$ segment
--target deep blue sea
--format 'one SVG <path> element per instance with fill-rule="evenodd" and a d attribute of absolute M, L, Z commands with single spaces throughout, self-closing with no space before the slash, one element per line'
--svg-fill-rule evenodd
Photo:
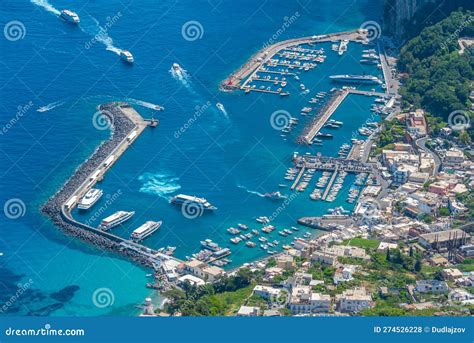
<path fill-rule="evenodd" d="M 379 76 L 381 72 L 372 66 L 362 67 L 359 63 L 364 46 L 350 42 L 348 52 L 341 57 L 331 50 L 331 43 L 323 44 L 328 59 L 315 69 L 300 75 L 301 81 L 289 80 L 287 88 L 292 94 L 285 98 L 270 94 L 237 92 L 225 93 L 218 91 L 219 83 L 243 63 L 277 32 L 289 18 L 297 16 L 291 25 L 277 35 L 277 40 L 355 29 L 368 20 L 380 20 L 383 1 L 366 0 L 180 1 L 123 0 L 119 1 L 1 0 L 0 5 L 0 22 L 3 34 L 0 38 L 0 166 L 0 203 L 2 207 L 13 198 L 20 206 L 18 215 L 0 214 L 0 291 L 1 313 L 11 315 L 131 315 L 151 292 L 145 288 L 149 272 L 120 257 L 108 254 L 64 235 L 39 213 L 39 208 L 110 133 L 95 127 L 92 119 L 98 105 L 106 101 L 128 100 L 143 117 L 157 117 L 161 123 L 156 129 L 147 129 L 114 166 L 99 185 L 106 195 L 88 212 L 74 214 L 78 219 L 90 222 L 95 210 L 105 207 L 102 217 L 118 210 L 136 210 L 135 217 L 114 232 L 125 237 L 146 220 L 164 220 L 161 229 L 143 243 L 152 247 L 177 246 L 176 256 L 182 258 L 200 250 L 199 240 L 210 238 L 224 246 L 231 246 L 226 228 L 242 223 L 256 228 L 256 216 L 269 216 L 279 210 L 272 224 L 281 229 L 295 224 L 297 218 L 306 215 L 319 215 L 336 206 L 351 207 L 344 201 L 354 176 L 348 176 L 345 189 L 334 203 L 311 201 L 308 196 L 314 186 L 299 194 L 280 211 L 282 203 L 263 198 L 262 194 L 279 190 L 291 194 L 284 177 L 294 151 L 336 155 L 341 145 L 357 135 L 357 129 L 370 115 L 371 97 L 350 95 L 332 118 L 345 122 L 323 146 L 301 147 L 294 142 L 306 119 L 298 114 L 313 94 L 333 88 L 327 75 L 365 72 Z M 193 219 L 186 219 L 179 209 L 167 203 L 170 197 L 180 192 L 206 197 L 219 210 Z M 301 120 L 286 140 L 270 124 L 271 113 L 282 109 Z M 232 247 L 233 266 L 266 255 L 260 248 L 250 249 L 242 244 Z M 65 7 L 77 12 L 82 20 L 78 27 L 59 20 L 57 12 Z M 93 301 L 94 292 L 105 288 L 109 290 L 106 308 Z M 122 62 L 116 52 L 129 49 L 136 59 L 132 67 Z M 183 36 L 182 27 L 189 22 L 198 28 L 197 36 Z M 184 78 L 177 77 L 169 70 L 175 61 L 187 71 Z M 307 95 L 301 95 L 300 82 L 312 91 Z M 157 112 L 152 109 L 154 104 L 164 106 L 165 111 Z M 19 29 L 19 37 L 5 28 Z M 104 206 L 107 198 L 115 198 L 110 206 Z M 225 112 L 215 106 L 218 102 L 224 104 Z M 283 241 L 276 230 L 273 238 Z"/>

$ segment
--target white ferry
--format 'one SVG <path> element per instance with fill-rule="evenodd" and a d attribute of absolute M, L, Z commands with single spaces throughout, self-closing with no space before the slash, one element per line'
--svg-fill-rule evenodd
<path fill-rule="evenodd" d="M 132 217 L 135 213 L 134 211 L 129 212 L 125 211 L 119 211 L 104 219 L 103 219 L 99 227 L 99 229 L 106 231 L 110 229 L 123 223 Z"/>
<path fill-rule="evenodd" d="M 60 14 L 60 17 L 66 21 L 75 24 L 79 24 L 80 20 L 79 16 L 74 12 L 67 9 L 63 10 L 62 10 Z"/>
<path fill-rule="evenodd" d="M 131 235 L 131 239 L 135 241 L 140 241 L 144 239 L 159 229 L 162 224 L 162 221 L 154 222 L 156 221 L 148 221 L 133 231 Z"/>
<path fill-rule="evenodd" d="M 100 189 L 91 188 L 81 199 L 78 204 L 78 208 L 81 209 L 86 210 L 93 206 L 101 197 L 103 195 L 103 191 Z"/>
<path fill-rule="evenodd" d="M 171 199 L 171 203 L 176 204 L 192 203 L 196 204 L 201 207 L 202 207 L 203 210 L 217 210 L 217 208 L 209 203 L 205 198 L 201 198 L 194 196 L 187 195 L 181 194 L 177 195 Z"/>
<path fill-rule="evenodd" d="M 382 84 L 382 81 L 378 78 L 374 76 L 370 75 L 331 75 L 330 79 L 336 82 L 358 83 L 380 84 Z"/>
<path fill-rule="evenodd" d="M 130 51 L 126 50 L 123 50 L 120 52 L 120 56 L 122 60 L 128 63 L 132 64 L 134 62 L 134 58 Z"/>
<path fill-rule="evenodd" d="M 200 242 L 203 247 L 215 252 L 221 250 L 220 246 L 218 244 L 214 242 L 210 239 L 204 239 L 206 240 L 200 241 Z"/>

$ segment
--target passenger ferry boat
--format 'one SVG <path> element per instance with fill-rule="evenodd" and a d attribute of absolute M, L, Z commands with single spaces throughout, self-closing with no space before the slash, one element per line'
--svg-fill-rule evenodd
<path fill-rule="evenodd" d="M 62 10 L 60 14 L 60 17 L 66 21 L 75 24 L 79 24 L 80 20 L 79 16 L 74 12 L 67 9 L 63 10 Z"/>
<path fill-rule="evenodd" d="M 265 192 L 264 197 L 274 200 L 286 199 L 288 197 L 285 195 L 283 195 L 278 191 L 270 193 L 266 193 Z"/>
<path fill-rule="evenodd" d="M 133 231 L 131 235 L 131 239 L 135 241 L 140 241 L 144 239 L 153 233 L 161 227 L 162 223 L 162 221 L 154 222 L 156 221 L 148 221 Z"/>
<path fill-rule="evenodd" d="M 93 206 L 100 198 L 103 194 L 103 191 L 100 189 L 91 188 L 81 199 L 78 204 L 78 208 L 84 210 L 86 210 Z"/>
<path fill-rule="evenodd" d="M 132 64 L 134 62 L 134 58 L 130 51 L 126 50 L 123 50 L 120 52 L 120 56 L 122 60 L 128 63 Z"/>
<path fill-rule="evenodd" d="M 202 241 L 200 241 L 201 246 L 213 252 L 217 252 L 223 250 L 219 245 L 210 239 L 206 239 Z"/>
<path fill-rule="evenodd" d="M 171 203 L 180 205 L 186 203 L 194 203 L 200 206 L 205 210 L 211 210 L 209 211 L 217 210 L 217 207 L 214 206 L 209 203 L 205 198 L 201 198 L 194 196 L 187 195 L 181 194 L 177 195 L 171 199 Z"/>
<path fill-rule="evenodd" d="M 382 81 L 378 78 L 372 75 L 332 75 L 328 78 L 336 82 L 357 83 L 379 84 L 382 84 Z"/>
<path fill-rule="evenodd" d="M 106 231 L 123 223 L 132 217 L 135 213 L 134 211 L 129 212 L 125 211 L 119 211 L 109 216 L 102 220 L 101 225 L 100 223 L 99 229 Z"/>

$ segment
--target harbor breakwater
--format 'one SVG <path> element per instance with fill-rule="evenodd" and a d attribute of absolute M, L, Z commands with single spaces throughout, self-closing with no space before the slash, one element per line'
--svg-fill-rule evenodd
<path fill-rule="evenodd" d="M 110 122 L 111 134 L 110 138 L 102 143 L 88 159 L 77 168 L 74 173 L 58 192 L 51 197 L 41 208 L 41 212 L 50 218 L 54 225 L 67 234 L 78 238 L 85 242 L 92 244 L 103 250 L 118 253 L 138 263 L 148 267 L 154 267 L 154 262 L 150 257 L 153 252 L 152 250 L 130 242 L 118 236 L 100 230 L 79 222 L 74 219 L 71 214 L 71 210 L 66 207 L 66 202 L 84 187 L 84 183 L 92 173 L 99 169 L 107 158 L 121 145 L 127 140 L 127 136 L 139 126 L 135 119 L 122 110 L 131 107 L 126 103 L 117 102 L 99 105 L 99 109 L 103 115 L 107 116 Z"/>

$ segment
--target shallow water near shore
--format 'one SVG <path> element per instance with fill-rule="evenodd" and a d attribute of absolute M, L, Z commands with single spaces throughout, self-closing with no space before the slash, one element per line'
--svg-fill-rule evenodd
<path fill-rule="evenodd" d="M 0 279 L 6 301 L 27 283 L 29 289 L 2 313 L 9 315 L 131 315 L 137 313 L 136 305 L 152 292 L 145 288 L 148 271 L 112 254 L 106 253 L 64 235 L 39 214 L 39 208 L 110 133 L 94 128 L 91 119 L 99 103 L 127 99 L 146 119 L 154 114 L 160 121 L 159 127 L 145 131 L 109 172 L 99 186 L 107 194 L 121 193 L 103 215 L 120 209 L 137 211 L 132 220 L 113 231 L 125 237 L 146 220 L 164 220 L 163 228 L 143 243 L 154 248 L 170 245 L 177 247 L 176 256 L 183 258 L 199 250 L 199 240 L 210 238 L 225 246 L 231 246 L 226 228 L 242 223 L 256 228 L 255 216 L 272 215 L 283 203 L 262 198 L 261 194 L 278 190 L 290 196 L 289 187 L 279 189 L 294 151 L 317 153 L 335 156 L 342 143 L 348 143 L 369 115 L 373 98 L 351 94 L 331 118 L 345 122 L 343 127 L 333 132 L 336 137 L 322 146 L 302 147 L 295 143 L 296 136 L 303 128 L 305 120 L 299 114 L 311 96 L 320 91 L 327 91 L 335 85 L 328 82 L 327 75 L 368 72 L 377 76 L 381 73 L 374 67 L 363 67 L 358 63 L 364 46 L 350 42 L 348 51 L 342 58 L 325 45 L 326 62 L 300 77 L 311 93 L 300 97 L 299 82 L 291 81 L 287 87 L 292 93 L 288 99 L 269 94 L 222 93 L 218 91 L 218 84 L 261 47 L 281 26 L 285 19 L 299 12 L 300 16 L 277 40 L 357 28 L 365 21 L 380 18 L 382 6 L 371 1 L 348 1 L 311 1 L 305 10 L 296 3 L 277 1 L 263 5 L 250 1 L 237 2 L 224 1 L 215 7 L 207 2 L 200 5 L 184 2 L 173 5 L 148 1 L 132 1 L 126 10 L 120 3 L 89 3 L 83 7 L 72 8 L 84 19 L 84 30 L 67 25 L 46 9 L 29 2 L 8 1 L 2 4 L 2 21 L 19 20 L 26 26 L 25 38 L 14 42 L 0 40 L 0 61 L 5 70 L 0 76 L 3 87 L 0 93 L 1 119 L 4 126 L 19 111 L 18 106 L 30 108 L 1 137 L 0 161 L 3 165 L 1 181 L 1 204 L 12 198 L 20 199 L 25 205 L 25 214 L 15 220 L 0 216 Z M 342 205 L 349 210 L 343 194 L 333 203 L 311 202 L 308 190 L 299 194 L 277 215 L 273 224 L 278 228 L 290 227 L 300 215 L 322 215 L 327 209 Z M 178 192 L 204 196 L 219 209 L 192 220 L 182 217 L 180 209 L 169 205 L 167 199 Z M 137 60 L 133 66 L 124 65 L 102 40 L 89 45 L 94 19 L 102 25 L 119 12 L 121 16 L 106 33 L 114 47 L 131 50 Z M 301 119 L 299 124 L 286 140 L 270 124 L 269 118 L 275 110 L 284 110 Z M 241 243 L 232 252 L 233 266 L 264 256 L 260 248 L 247 248 Z M 181 25 L 190 20 L 199 20 L 204 30 L 201 40 L 187 41 L 181 35 Z M 102 307 L 92 301 L 95 292 L 104 288 L 110 289 L 114 298 L 110 306 Z M 169 71 L 173 62 L 179 63 L 188 73 L 186 80 L 174 77 Z M 104 207 L 105 196 L 89 213 L 75 213 L 76 218 L 87 221 L 96 209 Z M 50 1 L 57 10 L 73 5 L 67 1 Z M 166 111 L 155 113 L 149 104 L 163 105 Z M 215 106 L 218 101 L 224 105 L 226 114 Z M 354 178 L 348 175 L 345 188 L 349 187 Z M 274 239 L 286 240 L 275 233 Z M 198 118 L 190 124 L 189 118 Z"/>

